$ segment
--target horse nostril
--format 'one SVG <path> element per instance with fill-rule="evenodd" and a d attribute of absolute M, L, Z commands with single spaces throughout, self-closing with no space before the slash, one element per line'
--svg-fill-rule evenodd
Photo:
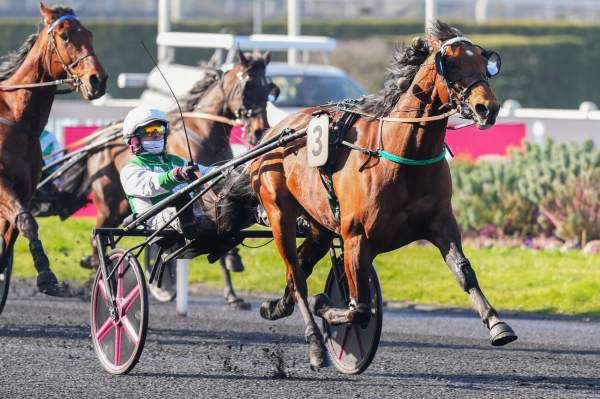
<path fill-rule="evenodd" d="M 478 115 L 485 118 L 486 117 L 488 116 L 490 111 L 489 110 L 486 105 L 482 104 L 478 104 L 475 106 L 475 110 Z"/>
<path fill-rule="evenodd" d="M 89 77 L 89 82 L 92 88 L 95 93 L 103 93 L 105 92 L 107 79 L 102 79 L 96 74 L 94 74 Z"/>

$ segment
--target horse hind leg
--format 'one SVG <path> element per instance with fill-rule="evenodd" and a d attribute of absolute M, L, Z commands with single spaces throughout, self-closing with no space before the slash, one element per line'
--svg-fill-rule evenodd
<path fill-rule="evenodd" d="M 296 233 L 296 219 L 299 214 L 299 206 L 292 197 L 280 192 L 277 204 L 272 200 L 263 202 L 268 215 L 276 245 L 286 266 L 287 285 L 290 290 L 290 294 L 297 304 L 305 324 L 305 337 L 309 347 L 309 356 L 311 368 L 320 368 L 326 365 L 327 358 L 322 336 L 308 307 L 306 276 L 299 264 L 297 251 L 295 243 Z"/>
<path fill-rule="evenodd" d="M 231 250 L 224 256 L 219 259 L 220 264 L 223 272 L 224 282 L 224 298 L 228 307 L 239 310 L 249 310 L 251 307 L 250 303 L 243 300 L 242 298 L 238 297 L 234 289 L 231 278 L 231 271 L 239 272 L 243 271 L 243 264 L 241 263 L 241 259 L 238 253 L 238 249 L 235 248 Z M 229 266 L 233 263 L 238 263 L 242 265 L 241 270 L 234 268 L 236 267 Z"/>
<path fill-rule="evenodd" d="M 310 276 L 316 263 L 326 254 L 329 248 L 333 237 L 331 233 L 317 224 L 313 221 L 310 222 L 310 230 L 307 236 L 297 250 L 299 264 L 306 277 Z M 294 312 L 294 301 L 290 289 L 286 286 L 283 296 L 277 299 L 269 301 L 263 303 L 260 309 L 260 313 L 263 318 L 269 320 L 275 320 L 289 316 Z M 313 301 L 311 299 L 311 307 Z"/>
<path fill-rule="evenodd" d="M 487 299 L 479 286 L 475 271 L 473 270 L 469 261 L 463 253 L 460 236 L 456 222 L 452 215 L 446 222 L 440 224 L 440 231 L 435 233 L 430 239 L 438 248 L 451 271 L 455 274 L 457 281 L 463 290 L 468 294 L 473 305 L 480 317 L 484 325 L 488 328 L 490 335 L 490 343 L 494 346 L 502 346 L 507 344 L 516 340 L 517 336 L 509 325 L 500 318 L 497 312 L 492 306 Z"/>

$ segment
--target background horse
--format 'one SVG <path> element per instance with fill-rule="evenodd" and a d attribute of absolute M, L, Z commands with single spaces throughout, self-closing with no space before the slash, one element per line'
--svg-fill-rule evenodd
<path fill-rule="evenodd" d="M 269 94 L 276 88 L 266 77 L 265 72 L 270 59 L 270 54 L 258 55 L 245 54 L 239 51 L 240 62 L 227 71 L 215 70 L 207 70 L 206 75 L 202 80 L 198 81 L 182 101 L 182 109 L 185 115 L 184 120 L 189 136 L 190 147 L 193 160 L 204 165 L 211 165 L 233 157 L 229 141 L 232 126 L 219 120 L 225 119 L 241 121 L 249 135 L 249 141 L 252 145 L 269 126 L 266 114 L 266 106 Z M 63 180 L 74 195 L 85 198 L 91 190 L 97 211 L 96 227 L 117 227 L 130 212 L 119 178 L 119 172 L 132 156 L 124 141 L 119 137 L 91 155 L 88 159 L 66 173 Z M 183 124 L 178 112 L 170 113 L 171 132 L 167 139 L 167 151 L 186 159 L 190 158 L 183 129 Z M 224 295 L 227 303 L 236 306 L 246 307 L 242 300 L 238 298 L 232 286 L 230 272 L 221 258 L 225 284 Z M 82 259 L 83 267 L 98 267 L 98 258 L 94 247 L 92 256 Z M 188 116 L 189 113 L 204 114 L 204 117 Z M 68 209 L 65 213 L 72 213 L 78 209 Z M 74 201 L 77 208 L 81 202 Z"/>
<path fill-rule="evenodd" d="M 28 239 L 31 253 L 38 273 L 37 284 L 40 291 L 52 295 L 62 295 L 64 291 L 51 270 L 41 242 L 38 237 L 38 227 L 28 208 L 40 176 L 42 161 L 39 138 L 47 122 L 59 79 L 67 79 L 86 101 L 96 99 L 105 93 L 107 75 L 96 57 L 92 45 L 92 34 L 79 22 L 72 9 L 61 7 L 49 8 L 41 4 L 40 11 L 43 18 L 43 28 L 39 33 L 31 35 L 17 51 L 7 56 L 0 65 L 0 261 L 3 265 L 8 262 L 19 231 Z"/>
<path fill-rule="evenodd" d="M 458 30 L 438 21 L 429 31 L 427 39 L 418 38 L 394 57 L 390 75 L 380 93 L 367 97 L 359 108 L 350 113 L 357 118 L 343 139 L 362 151 L 338 146 L 331 170 L 332 186 L 339 202 L 339 219 L 333 215 L 320 169 L 307 167 L 306 139 L 268 153 L 251 162 L 250 172 L 253 187 L 267 213 L 277 247 L 286 266 L 287 286 L 283 298 L 262 304 L 261 316 L 273 320 L 292 314 L 295 302 L 299 307 L 305 324 L 311 366 L 320 367 L 324 364 L 324 349 L 320 332 L 309 309 L 306 280 L 316 263 L 327 251 L 335 234 L 343 239 L 345 272 L 349 286 L 350 302 L 347 309 L 330 309 L 322 295 L 312 309 L 334 323 L 365 323 L 371 315 L 369 280 L 373 260 L 378 254 L 396 249 L 416 240 L 428 240 L 436 246 L 461 287 L 467 293 L 490 334 L 492 345 L 503 345 L 517 338 L 508 325 L 501 320 L 481 291 L 475 274 L 461 247 L 461 238 L 451 206 L 452 184 L 448 165 L 444 158 L 445 150 L 444 137 L 450 108 L 474 120 L 481 130 L 492 126 L 499 110 L 499 103 L 488 82 L 491 53 L 467 41 Z M 273 137 L 289 126 L 298 129 L 305 126 L 315 111 L 323 110 L 336 122 L 344 113 L 333 107 L 304 109 L 290 116 L 267 133 L 266 137 Z M 310 221 L 311 231 L 300 247 L 296 248 L 296 218 L 304 214 Z M 417 118 L 412 123 L 393 118 Z M 384 123 L 383 116 L 390 118 Z"/>

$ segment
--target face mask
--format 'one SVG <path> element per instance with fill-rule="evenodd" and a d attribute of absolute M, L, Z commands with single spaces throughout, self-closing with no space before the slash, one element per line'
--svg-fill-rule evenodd
<path fill-rule="evenodd" d="M 142 146 L 144 151 L 152 154 L 160 154 L 163 152 L 164 148 L 164 140 L 157 140 L 153 141 L 144 141 L 142 142 Z"/>

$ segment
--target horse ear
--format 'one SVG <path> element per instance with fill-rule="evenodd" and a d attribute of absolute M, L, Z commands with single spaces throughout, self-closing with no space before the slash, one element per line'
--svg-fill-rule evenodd
<path fill-rule="evenodd" d="M 271 59 L 271 55 L 270 51 L 266 51 L 263 55 L 264 64 L 267 65 L 268 65 Z"/>
<path fill-rule="evenodd" d="M 40 12 L 43 18 L 45 23 L 48 24 L 52 23 L 55 19 L 53 12 L 50 8 L 46 7 L 43 2 L 40 1 Z"/>
<path fill-rule="evenodd" d="M 248 60 L 241 49 L 238 46 L 238 56 L 240 60 L 240 62 L 243 66 L 247 66 L 248 64 Z"/>

